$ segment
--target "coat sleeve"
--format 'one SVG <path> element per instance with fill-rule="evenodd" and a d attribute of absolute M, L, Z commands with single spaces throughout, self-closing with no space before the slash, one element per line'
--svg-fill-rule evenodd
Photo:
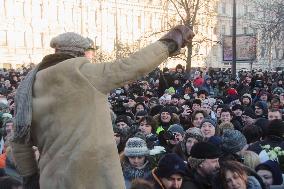
<path fill-rule="evenodd" d="M 87 78 L 93 85 L 97 89 L 103 93 L 107 93 L 113 89 L 120 87 L 125 83 L 129 81 L 135 80 L 144 75 L 152 71 L 165 60 L 168 58 L 168 48 L 163 43 L 159 41 L 151 44 L 127 58 L 115 60 L 114 62 L 93 64 L 89 63 L 83 64 L 80 68 L 81 73 L 87 77 Z"/>

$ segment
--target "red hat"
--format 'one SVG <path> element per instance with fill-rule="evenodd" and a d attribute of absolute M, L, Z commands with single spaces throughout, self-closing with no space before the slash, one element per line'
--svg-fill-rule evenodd
<path fill-rule="evenodd" d="M 238 94 L 236 90 L 237 89 L 231 88 L 229 90 L 228 88 L 227 94 L 230 95 L 237 95 Z"/>

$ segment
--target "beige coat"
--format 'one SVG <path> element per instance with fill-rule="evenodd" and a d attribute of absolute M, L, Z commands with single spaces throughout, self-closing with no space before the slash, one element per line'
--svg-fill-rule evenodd
<path fill-rule="evenodd" d="M 75 58 L 66 60 L 60 63 L 38 72 L 36 78 L 33 88 L 33 109 L 32 136 L 41 153 L 41 157 L 39 162 L 40 176 L 40 183 L 41 189 L 120 189 L 124 188 L 124 182 L 113 134 L 109 108 L 107 100 L 107 93 L 114 88 L 120 87 L 127 81 L 134 80 L 143 75 L 153 70 L 168 57 L 168 49 L 160 42 L 156 42 L 128 58 L 109 63 L 92 64 L 85 58 Z"/>

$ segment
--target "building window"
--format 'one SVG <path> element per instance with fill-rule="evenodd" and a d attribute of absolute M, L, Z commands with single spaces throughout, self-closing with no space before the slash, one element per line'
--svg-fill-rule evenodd
<path fill-rule="evenodd" d="M 0 46 L 7 46 L 8 45 L 7 42 L 7 31 L 0 31 Z"/>
<path fill-rule="evenodd" d="M 226 3 L 224 1 L 222 4 L 222 14 L 226 14 Z"/>
<path fill-rule="evenodd" d="M 226 34 L 226 30 L 225 25 L 222 25 L 221 28 L 221 34 Z"/>
<path fill-rule="evenodd" d="M 15 16 L 18 17 L 24 17 L 24 2 L 17 2 L 16 0 L 15 5 Z"/>
<path fill-rule="evenodd" d="M 138 16 L 138 28 L 140 31 L 142 26 L 141 25 L 141 16 Z"/>
<path fill-rule="evenodd" d="M 248 13 L 248 5 L 244 5 L 244 14 L 247 15 Z"/>
<path fill-rule="evenodd" d="M 18 31 L 20 32 L 15 32 L 14 35 L 15 39 L 15 43 L 16 47 L 24 47 L 25 45 L 25 33 L 23 32 Z"/>
<path fill-rule="evenodd" d="M 243 29 L 244 34 L 247 34 L 248 33 L 248 29 L 249 28 L 245 27 Z"/>

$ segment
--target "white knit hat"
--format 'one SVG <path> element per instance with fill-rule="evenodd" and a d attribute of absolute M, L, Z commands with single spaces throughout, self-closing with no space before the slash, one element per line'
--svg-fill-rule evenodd
<path fill-rule="evenodd" d="M 136 137 L 132 137 L 134 138 L 129 138 L 126 144 L 124 151 L 125 156 L 129 157 L 138 156 L 144 156 L 149 155 L 149 149 L 147 147 L 146 143 L 143 139 Z"/>

